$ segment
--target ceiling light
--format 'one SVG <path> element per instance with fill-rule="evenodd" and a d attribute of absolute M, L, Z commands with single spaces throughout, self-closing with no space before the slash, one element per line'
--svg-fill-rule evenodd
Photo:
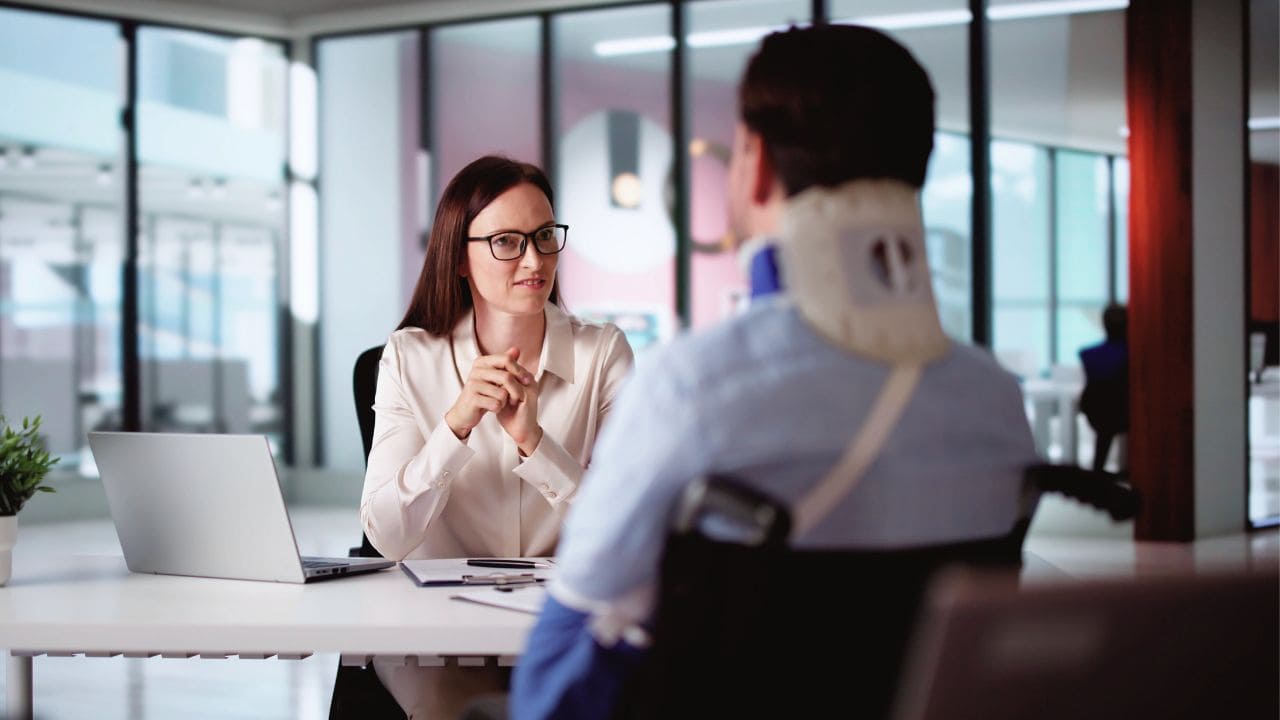
<path fill-rule="evenodd" d="M 636 174 L 629 172 L 622 172 L 617 175 L 612 182 L 611 189 L 613 199 L 618 206 L 628 209 L 634 209 L 640 206 L 642 195 L 642 183 Z"/>
<path fill-rule="evenodd" d="M 987 12 L 988 18 L 993 21 L 1009 20 L 1121 10 L 1128 7 L 1128 0 L 1063 0 L 1065 1 L 1028 3 L 988 7 Z"/>
<path fill-rule="evenodd" d="M 96 180 L 97 184 L 103 186 L 107 186 L 111 184 L 112 180 L 112 167 L 108 164 L 101 164 L 97 167 Z"/>
<path fill-rule="evenodd" d="M 594 46 L 594 51 L 597 56 L 606 57 L 667 51 L 674 49 L 675 41 L 671 36 L 650 36 L 615 40 L 598 41 Z"/>
<path fill-rule="evenodd" d="M 1128 7 L 1128 0 L 1063 0 L 1051 2 L 1031 2 L 997 6 L 988 8 L 986 17 L 993 22 L 1022 19 L 1122 10 Z M 857 24 L 884 30 L 895 30 L 944 27 L 967 24 L 973 17 L 967 9 L 948 10 L 930 11 L 844 18 L 832 22 L 840 24 Z M 691 33 L 686 36 L 686 43 L 693 48 L 717 47 L 753 43 L 771 32 L 785 29 L 789 26 L 767 27 L 754 27 Z M 669 51 L 675 47 L 674 38 L 668 35 L 607 40 L 594 43 L 594 53 L 600 57 L 607 57 Z"/>
<path fill-rule="evenodd" d="M 1130 130 L 1128 126 L 1120 126 L 1118 129 L 1118 133 L 1120 137 L 1127 139 L 1130 135 Z"/>
<path fill-rule="evenodd" d="M 837 21 L 841 24 L 856 24 L 884 30 L 942 27 L 969 23 L 972 18 L 971 12 L 964 9 L 947 10 L 858 17 Z"/>
<path fill-rule="evenodd" d="M 1248 119 L 1248 128 L 1252 131 L 1257 131 L 1276 130 L 1280 129 L 1280 117 L 1258 117 Z"/>
<path fill-rule="evenodd" d="M 715 47 L 753 43 L 775 31 L 785 30 L 790 26 L 760 26 L 744 28 L 690 33 L 687 37 L 688 47 L 697 48 Z"/>
<path fill-rule="evenodd" d="M 20 168 L 27 169 L 35 168 L 36 163 L 36 151 L 34 147 L 30 146 L 26 146 L 22 150 L 18 163 Z"/>

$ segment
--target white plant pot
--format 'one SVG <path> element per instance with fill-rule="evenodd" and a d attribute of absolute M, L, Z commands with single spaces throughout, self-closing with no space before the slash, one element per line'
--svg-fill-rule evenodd
<path fill-rule="evenodd" d="M 17 528 L 18 524 L 16 514 L 7 516 L 0 516 L 0 586 L 4 586 L 10 580 L 12 569 L 12 549 L 16 542 Z"/>

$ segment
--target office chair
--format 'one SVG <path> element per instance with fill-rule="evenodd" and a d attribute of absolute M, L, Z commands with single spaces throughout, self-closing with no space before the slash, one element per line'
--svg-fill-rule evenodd
<path fill-rule="evenodd" d="M 791 550 L 787 545 L 791 521 L 786 505 L 733 479 L 720 477 L 697 481 L 686 493 L 672 523 L 661 565 L 661 588 L 653 625 L 651 651 L 623 691 L 617 716 L 624 718 L 713 717 L 888 717 L 901 668 L 926 587 L 938 571 L 957 564 L 1007 572 L 1007 582 L 1016 584 L 1023 542 L 1032 518 L 1022 517 L 1006 535 L 961 543 L 896 550 Z M 1114 475 L 1071 467 L 1039 465 L 1025 470 L 1024 483 L 1045 493 L 1061 493 L 1108 512 L 1117 520 L 1134 516 L 1138 497 Z"/>
<path fill-rule="evenodd" d="M 393 697 L 378 678 L 372 664 L 365 666 L 344 666 L 340 662 L 336 675 L 329 716 L 330 720 L 404 720 L 405 714 Z M 362 440 L 365 460 L 367 464 L 372 444 L 375 417 L 373 406 L 383 345 L 379 345 L 363 351 L 356 360 L 353 372 L 353 393 L 357 418 Z M 370 543 L 367 534 L 363 534 L 361 544 L 348 550 L 351 557 L 382 557 Z"/>

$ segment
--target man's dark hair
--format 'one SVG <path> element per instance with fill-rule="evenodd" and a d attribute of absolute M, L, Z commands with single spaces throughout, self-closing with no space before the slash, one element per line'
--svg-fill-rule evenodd
<path fill-rule="evenodd" d="M 898 179 L 918 188 L 923 186 L 934 136 L 934 93 L 925 70 L 903 46 L 879 31 L 861 26 L 824 25 L 769 34 L 748 64 L 739 91 L 739 114 L 745 125 L 764 139 L 769 159 L 789 197 L 815 185 L 834 186 L 853 179 L 876 178 Z"/>
<path fill-rule="evenodd" d="M 1124 305 L 1112 304 L 1105 307 L 1102 317 L 1103 325 L 1107 340 L 1115 342 L 1127 342 L 1127 310 Z"/>

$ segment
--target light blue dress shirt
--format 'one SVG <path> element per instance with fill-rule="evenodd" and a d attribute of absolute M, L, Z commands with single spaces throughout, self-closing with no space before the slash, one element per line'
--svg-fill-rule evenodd
<path fill-rule="evenodd" d="M 816 334 L 784 295 L 760 299 L 740 317 L 642 355 L 601 435 L 565 527 L 558 552 L 560 600 L 571 603 L 576 598 L 595 602 L 615 600 L 655 582 L 671 510 L 689 481 L 707 473 L 731 474 L 790 504 L 800 498 L 834 466 L 857 432 L 888 373 L 888 367 L 841 351 Z M 1022 468 L 1037 459 L 1018 384 L 985 350 L 954 343 L 947 355 L 927 367 L 901 419 L 861 482 L 808 535 L 792 539 L 798 547 L 903 547 L 990 537 L 1008 533 L 1023 511 L 1020 492 Z"/>

